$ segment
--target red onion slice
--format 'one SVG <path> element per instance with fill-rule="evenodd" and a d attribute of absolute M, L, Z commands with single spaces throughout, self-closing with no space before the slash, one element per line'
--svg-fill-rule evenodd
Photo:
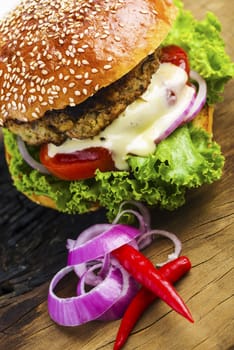
<path fill-rule="evenodd" d="M 88 285 L 93 287 L 98 285 L 99 284 L 103 281 L 103 277 L 102 279 L 98 273 L 97 275 L 93 273 L 96 270 L 101 268 L 102 267 L 102 263 L 100 262 L 95 264 L 89 268 L 86 269 L 82 276 L 81 276 L 77 285 L 77 294 L 78 296 L 86 293 L 85 290 L 85 285 Z"/>
<path fill-rule="evenodd" d="M 109 253 L 113 250 L 125 244 L 129 243 L 133 240 L 140 235 L 140 231 L 132 227 L 125 225 L 117 224 L 112 226 L 96 237 L 76 247 L 69 251 L 67 265 L 74 265 L 83 263 L 87 261 L 94 260 L 103 256 Z"/>
<path fill-rule="evenodd" d="M 148 230 L 150 227 L 150 216 L 148 211 L 142 203 L 137 202 L 133 200 L 128 200 L 130 201 L 125 201 L 120 204 L 119 211 L 112 223 L 113 224 L 117 224 L 123 215 L 129 213 L 133 214 L 138 219 L 140 227 L 139 226 L 140 231 L 144 232 Z M 127 205 L 129 205 L 137 208 L 134 210 L 129 209 L 123 210 L 123 207 Z M 139 213 L 135 210 L 139 210 Z"/>
<path fill-rule="evenodd" d="M 109 320 L 116 320 L 122 316 L 127 306 L 134 296 L 139 288 L 136 282 L 116 260 L 111 267 L 105 279 L 102 281 L 94 288 L 88 292 L 85 291 L 84 285 L 78 287 L 78 295 L 70 298 L 60 298 L 53 292 L 60 280 L 73 270 L 72 266 L 68 266 L 58 272 L 54 277 L 50 285 L 48 297 L 48 309 L 51 319 L 60 325 L 71 326 L 77 326 L 95 319 L 104 321 Z M 91 270 L 97 269 L 101 265 L 99 264 L 92 266 Z"/>
<path fill-rule="evenodd" d="M 48 309 L 51 319 L 60 325 L 69 326 L 77 326 L 100 317 L 119 299 L 122 291 L 122 284 L 123 280 L 121 272 L 117 267 L 111 266 L 111 267 L 107 276 L 100 284 L 85 294 L 68 298 L 60 298 L 53 292 L 60 280 L 73 270 L 73 266 L 67 266 L 56 274 L 52 280 L 49 288 L 48 301 Z"/>
<path fill-rule="evenodd" d="M 105 321 L 114 320 L 121 318 L 130 302 L 137 292 L 139 288 L 139 287 L 138 283 L 134 280 L 132 276 L 130 276 L 124 268 L 116 261 L 114 264 L 117 264 L 122 274 L 123 282 L 122 286 L 123 286 L 121 293 L 118 300 L 103 314 L 99 318 L 99 320 Z M 115 260 L 114 258 L 113 261 Z"/>
<path fill-rule="evenodd" d="M 50 173 L 47 168 L 46 168 L 39 162 L 38 162 L 30 155 L 24 142 L 18 135 L 17 137 L 17 141 L 19 150 L 22 156 L 26 163 L 30 165 L 33 169 L 38 170 L 40 173 L 45 174 L 50 174 Z"/>
<path fill-rule="evenodd" d="M 78 265 L 74 265 L 74 271 L 77 275 L 79 277 L 82 279 L 85 279 L 85 283 L 90 285 L 92 286 L 96 286 L 99 282 L 105 278 L 108 271 L 110 267 L 111 262 L 109 253 L 108 255 L 107 253 L 103 258 L 97 261 L 88 262 L 79 264 Z M 97 269 L 98 268 L 100 268 L 97 274 L 93 273 L 92 271 Z M 84 283 L 81 280 L 80 283 Z M 96 266 L 96 268 L 92 268 L 95 266 Z"/>
<path fill-rule="evenodd" d="M 145 238 L 149 236 L 153 239 L 153 236 L 156 235 L 160 235 L 165 237 L 171 240 L 174 244 L 174 252 L 168 255 L 168 260 L 164 262 L 160 263 L 157 263 L 157 266 L 160 267 L 167 263 L 167 262 L 171 261 L 175 259 L 179 256 L 181 252 L 182 246 L 181 242 L 176 235 L 170 232 L 163 230 L 151 230 L 141 236 L 137 239 L 137 243 L 139 247 L 141 246 L 141 242 L 145 240 Z"/>
<path fill-rule="evenodd" d="M 97 236 L 113 227 L 113 224 L 96 224 L 94 225 L 93 225 L 83 231 L 82 232 L 77 238 L 77 239 L 73 241 L 73 246 L 67 249 L 73 249 L 92 239 Z M 71 244 L 71 240 L 69 240 L 70 242 L 70 246 Z"/>
<path fill-rule="evenodd" d="M 207 93 L 207 86 L 205 80 L 196 72 L 192 70 L 190 72 L 190 77 L 193 81 L 197 82 L 198 86 L 198 91 L 194 103 L 186 117 L 185 116 L 184 122 L 186 122 L 186 123 L 192 120 L 201 110 L 205 104 L 206 103 Z"/>
<path fill-rule="evenodd" d="M 195 89 L 192 87 L 186 85 L 183 90 L 182 95 L 172 110 L 168 113 L 164 115 L 154 124 L 155 134 L 154 140 L 156 144 L 160 142 L 166 138 L 176 129 L 183 123 L 185 118 L 190 112 L 195 100 Z"/>
<path fill-rule="evenodd" d="M 128 214 L 132 214 L 138 219 L 139 225 L 139 229 L 142 233 L 147 232 L 150 228 L 150 216 L 148 211 L 145 206 L 141 203 L 132 200 L 130 201 L 124 201 L 120 206 L 119 211 L 116 217 L 113 222 L 113 224 L 116 224 L 120 220 L 123 215 Z M 152 242 L 152 238 L 153 237 L 149 236 L 142 241 L 141 240 L 141 244 L 138 249 L 142 249 L 147 246 Z M 135 208 L 139 210 L 139 214 L 136 210 L 129 209 L 123 210 L 124 205 L 131 205 L 137 207 Z"/>
<path fill-rule="evenodd" d="M 76 240 L 67 239 L 67 244 L 66 246 L 69 251 L 71 251 L 90 240 L 107 230 L 111 228 L 114 225 L 110 224 L 95 224 L 97 225 L 93 225 L 85 230 L 80 234 Z M 86 262 L 82 263 L 78 264 L 80 265 L 75 265 L 74 269 L 77 275 L 80 277 L 85 273 L 88 267 L 87 268 Z M 92 286 L 92 280 L 91 282 L 92 276 L 90 280 L 89 278 L 89 282 Z"/>

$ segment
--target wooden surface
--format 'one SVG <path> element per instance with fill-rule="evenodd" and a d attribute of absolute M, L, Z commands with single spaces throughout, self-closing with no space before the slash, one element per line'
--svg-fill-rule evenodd
<path fill-rule="evenodd" d="M 233 293 L 233 234 L 234 230 L 233 217 L 234 208 L 233 203 L 234 194 L 233 185 L 233 139 L 234 131 L 232 118 L 234 111 L 233 93 L 234 81 L 227 85 L 224 95 L 225 101 L 217 106 L 215 114 L 214 136 L 221 145 L 226 158 L 226 162 L 222 180 L 210 186 L 206 186 L 195 192 L 187 205 L 173 213 L 161 213 L 154 210 L 155 227 L 173 231 L 179 236 L 183 244 L 183 253 L 191 259 L 193 267 L 190 273 L 177 284 L 177 289 L 187 303 L 195 320 L 194 324 L 189 323 L 172 311 L 163 302 L 156 302 L 144 315 L 135 328 L 125 347 L 126 350 L 141 349 L 154 350 L 158 349 L 163 350 L 204 350 L 225 350 L 234 348 L 233 315 L 234 306 L 232 297 Z M 55 267 L 52 263 L 47 265 L 44 255 L 46 250 L 40 252 L 41 261 L 36 255 L 37 267 L 27 275 L 28 283 L 23 295 L 19 290 L 5 287 L 5 293 L 0 298 L 0 349 L 15 350 L 47 349 L 54 350 L 64 349 L 69 350 L 111 350 L 120 321 L 102 323 L 94 322 L 80 327 L 70 328 L 57 327 L 48 317 L 46 300 L 48 288 L 48 282 L 41 283 L 37 272 L 41 265 L 37 262 L 43 261 L 44 278 L 50 276 Z M 202 0 L 192 1 L 185 0 L 186 7 L 192 9 L 197 18 L 202 18 L 206 10 L 210 10 L 216 13 L 223 24 L 223 35 L 227 43 L 228 52 L 234 59 L 233 38 L 233 1 L 225 0 L 215 0 L 211 2 Z M 41 208 L 35 215 L 42 217 L 49 214 L 48 231 L 52 232 L 64 242 L 66 231 L 59 235 L 59 226 L 67 227 L 68 238 L 78 224 L 81 228 L 89 225 L 91 221 L 98 221 L 102 218 L 97 213 L 83 218 L 69 218 Z M 162 240 L 155 243 L 144 252 L 155 262 L 165 258 L 171 248 L 167 241 Z M 19 196 L 19 206 L 25 210 L 34 211 L 29 203 Z M 9 199 L 17 194 L 9 186 L 8 193 Z M 27 249 L 21 254 L 26 254 L 24 261 L 27 266 Z M 62 254 L 60 264 L 63 265 L 65 259 Z M 3 222 L 4 227 L 7 231 L 7 223 Z M 18 250 L 18 260 L 22 259 Z M 15 230 L 19 229 L 15 221 Z M 37 244 L 31 250 L 37 250 Z M 23 285 L 19 278 L 18 285 Z M 29 280 L 36 281 L 30 285 Z M 30 230 L 33 234 L 33 225 Z M 40 282 L 35 278 L 36 274 Z M 56 252 L 58 255 L 60 247 Z M 30 223 L 26 222 L 25 227 Z"/>

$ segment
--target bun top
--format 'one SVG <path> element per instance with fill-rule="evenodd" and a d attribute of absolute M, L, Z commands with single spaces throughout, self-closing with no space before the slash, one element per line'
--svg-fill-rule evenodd
<path fill-rule="evenodd" d="M 54 109 L 62 109 L 69 105 L 73 106 L 79 104 L 102 88 L 114 82 L 130 71 L 143 59 L 158 47 L 169 31 L 177 13 L 176 9 L 170 0 L 24 0 L 18 7 L 2 20 L 0 28 L 0 122 L 3 126 L 6 119 L 14 119 L 24 122 L 29 122 L 43 117 L 46 111 Z"/>

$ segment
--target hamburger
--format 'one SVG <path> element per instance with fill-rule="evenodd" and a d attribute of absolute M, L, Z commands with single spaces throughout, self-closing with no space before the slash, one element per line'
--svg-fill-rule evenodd
<path fill-rule="evenodd" d="M 187 190 L 220 179 L 224 160 L 219 147 L 212 139 L 213 106 L 219 99 L 225 82 L 232 77 L 234 69 L 229 57 L 225 54 L 223 42 L 220 36 L 220 26 L 215 16 L 209 13 L 203 22 L 197 22 L 190 13 L 184 10 L 181 1 L 151 0 L 88 0 L 72 1 L 24 0 L 0 22 L 0 123 L 3 128 L 6 157 L 13 181 L 17 189 L 39 204 L 54 208 L 67 213 L 82 213 L 102 207 L 107 208 L 109 217 L 114 216 L 120 203 L 130 199 L 142 201 L 148 205 L 173 210 L 184 204 Z"/>

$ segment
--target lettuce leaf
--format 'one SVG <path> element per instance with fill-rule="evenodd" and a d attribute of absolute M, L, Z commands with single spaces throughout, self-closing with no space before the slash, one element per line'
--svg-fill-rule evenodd
<path fill-rule="evenodd" d="M 221 177 L 224 158 L 221 154 L 220 148 L 215 142 L 211 141 L 211 136 L 201 129 L 196 128 L 190 124 L 177 129 L 173 134 L 159 144 L 154 153 L 147 157 L 129 156 L 128 160 L 130 171 L 101 172 L 97 171 L 95 179 L 71 182 L 59 180 L 49 175 L 43 175 L 32 169 L 23 161 L 18 149 L 15 135 L 4 129 L 4 138 L 7 149 L 12 157 L 10 164 L 10 171 L 13 176 L 15 185 L 19 191 L 28 194 L 48 195 L 56 202 L 59 210 L 66 213 L 83 213 L 90 210 L 96 202 L 107 209 L 109 219 L 113 218 L 117 211 L 119 206 L 122 201 L 131 199 L 144 202 L 150 205 L 157 205 L 163 209 L 174 210 L 185 203 L 186 189 L 198 187 L 205 183 L 211 183 Z M 38 152 L 35 147 L 34 153 Z"/>
<path fill-rule="evenodd" d="M 175 4 L 179 7 L 179 13 L 170 33 L 163 43 L 163 45 L 175 44 L 184 48 L 189 56 L 190 64 L 192 69 L 195 70 L 206 80 L 208 88 L 208 95 L 207 100 L 210 105 L 222 100 L 221 92 L 223 92 L 225 83 L 234 76 L 234 64 L 225 51 L 225 44 L 220 34 L 221 32 L 221 25 L 219 21 L 213 13 L 208 12 L 204 20 L 202 21 L 197 21 L 189 11 L 184 10 L 182 2 L 179 0 L 175 0 Z"/>

